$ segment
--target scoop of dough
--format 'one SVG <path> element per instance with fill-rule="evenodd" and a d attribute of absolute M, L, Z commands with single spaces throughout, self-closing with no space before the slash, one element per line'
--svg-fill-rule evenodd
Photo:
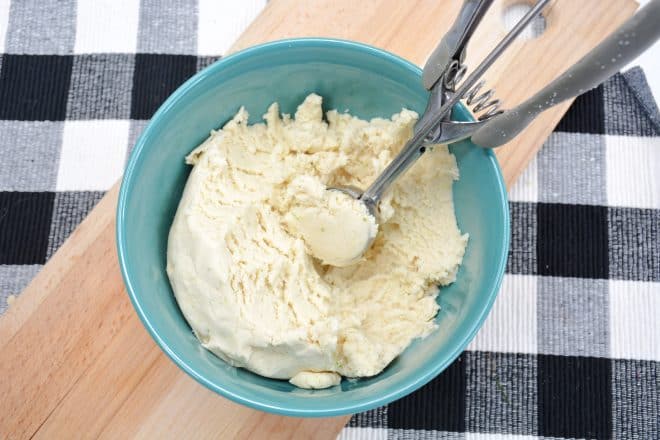
<path fill-rule="evenodd" d="M 376 220 L 363 203 L 340 191 L 327 189 L 319 180 L 308 176 L 301 176 L 292 182 L 289 193 L 293 200 L 292 205 L 286 217 L 286 222 L 304 241 L 310 254 L 325 264 L 340 267 L 344 267 L 358 262 L 378 232 Z"/>

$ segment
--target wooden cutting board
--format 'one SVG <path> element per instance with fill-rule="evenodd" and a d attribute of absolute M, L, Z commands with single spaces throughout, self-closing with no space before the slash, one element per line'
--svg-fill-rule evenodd
<path fill-rule="evenodd" d="M 80 437 L 131 438 L 334 438 L 349 418 L 297 419 L 266 414 L 234 404 L 202 387 L 178 369 L 153 342 L 132 309 L 119 272 L 114 239 L 115 213 L 118 189 L 116 184 L 0 319 L 0 438 L 63 438 Z M 361 41 L 390 50 L 421 66 L 452 21 L 461 4 L 460 0 L 319 0 L 315 1 L 273 0 L 238 40 L 232 50 L 275 39 L 300 36 L 329 36 Z M 508 106 L 516 104 L 560 73 L 634 12 L 638 5 L 632 0 L 555 0 L 545 13 L 546 31 L 536 39 L 517 42 L 486 76 Z M 543 114 L 518 139 L 496 151 L 508 185 L 512 184 L 527 165 L 567 109 L 567 103 Z M 503 0 L 494 4 L 469 49 L 468 65 L 474 66 L 503 34 L 503 8 L 520 0 Z"/>

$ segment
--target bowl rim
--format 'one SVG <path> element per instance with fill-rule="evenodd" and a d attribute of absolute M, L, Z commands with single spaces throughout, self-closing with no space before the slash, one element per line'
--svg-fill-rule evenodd
<path fill-rule="evenodd" d="M 121 182 L 116 213 L 116 242 L 120 269 L 128 295 L 142 323 L 156 343 L 175 364 L 200 384 L 230 400 L 258 410 L 281 415 L 300 417 L 330 417 L 358 413 L 390 403 L 415 391 L 444 371 L 465 349 L 482 326 L 492 307 L 501 285 L 506 265 L 510 240 L 510 223 L 507 194 L 503 176 L 495 155 L 491 149 L 487 149 L 487 156 L 494 166 L 497 178 L 498 191 L 504 214 L 504 224 L 502 253 L 496 264 L 496 279 L 487 295 L 487 299 L 465 338 L 459 342 L 454 342 L 444 360 L 429 363 L 421 368 L 420 374 L 384 394 L 373 397 L 369 396 L 349 404 L 340 401 L 331 407 L 310 409 L 300 406 L 274 405 L 243 396 L 240 392 L 210 380 L 198 372 L 174 351 L 155 329 L 139 298 L 133 285 L 126 260 L 127 246 L 125 231 L 127 203 L 136 167 L 157 120 L 172 109 L 185 94 L 198 83 L 228 66 L 266 51 L 290 48 L 311 47 L 324 47 L 347 48 L 382 58 L 421 76 L 421 69 L 409 61 L 383 49 L 354 41 L 330 38 L 288 38 L 252 46 L 224 57 L 197 73 L 176 89 L 156 111 L 139 137 L 131 153 Z M 459 116 L 468 120 L 472 118 L 469 111 L 460 103 L 454 109 Z"/>

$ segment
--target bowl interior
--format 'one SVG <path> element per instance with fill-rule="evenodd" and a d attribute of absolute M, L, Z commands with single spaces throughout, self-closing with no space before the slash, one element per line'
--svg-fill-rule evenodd
<path fill-rule="evenodd" d="M 350 42 L 316 39 L 303 39 L 272 43 L 250 49 L 224 59 L 196 75 L 173 94 L 155 115 L 133 150 L 122 184 L 117 216 L 117 235 L 120 263 L 129 294 L 142 321 L 163 350 L 183 369 L 202 384 L 234 400 L 262 410 L 297 416 L 327 416 L 357 412 L 385 404 L 412 391 L 427 382 L 454 360 L 476 333 L 491 306 L 500 284 L 508 249 L 508 211 L 504 186 L 495 157 L 490 150 L 481 149 L 465 141 L 450 147 L 458 160 L 461 178 L 454 186 L 455 209 L 461 230 L 470 234 L 467 252 L 455 283 L 443 289 L 438 299 L 441 309 L 436 319 L 440 329 L 426 338 L 415 342 L 380 375 L 367 379 L 343 381 L 340 386 L 316 391 L 299 389 L 284 381 L 268 379 L 228 365 L 200 346 L 178 308 L 165 273 L 167 235 L 190 168 L 184 164 L 184 156 L 207 137 L 211 129 L 220 128 L 243 104 L 251 115 L 251 122 L 258 122 L 272 101 L 280 102 L 282 111 L 292 113 L 307 94 L 315 92 L 323 96 L 326 109 L 348 110 L 361 118 L 388 117 L 406 107 L 422 113 L 428 93 L 421 85 L 421 72 L 419 68 L 395 56 L 374 48 Z M 456 108 L 455 118 L 467 120 L 469 115 L 463 108 Z"/>

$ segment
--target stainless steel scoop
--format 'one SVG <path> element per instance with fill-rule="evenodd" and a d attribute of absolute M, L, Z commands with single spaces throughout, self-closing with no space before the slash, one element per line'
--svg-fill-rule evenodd
<path fill-rule="evenodd" d="M 393 160 L 366 190 L 353 187 L 333 187 L 328 189 L 343 192 L 365 204 L 369 212 L 378 220 L 378 203 L 383 195 L 399 176 L 403 173 L 433 144 L 448 144 L 470 137 L 475 144 L 487 148 L 497 147 L 508 142 L 516 136 L 539 114 L 545 110 L 595 87 L 629 63 L 660 38 L 660 0 L 652 0 L 596 47 L 547 86 L 523 103 L 508 111 L 499 111 L 499 101 L 489 101 L 493 92 L 487 92 L 478 100 L 481 107 L 472 110 L 486 110 L 486 115 L 474 122 L 459 122 L 450 120 L 451 109 L 460 99 L 474 97 L 474 89 L 482 75 L 547 4 L 550 0 L 539 0 L 456 89 L 456 85 L 467 71 L 463 63 L 467 44 L 493 0 L 465 0 L 453 26 L 440 42 L 427 62 L 423 70 L 423 84 L 431 92 L 425 112 L 417 123 L 412 137 Z"/>

